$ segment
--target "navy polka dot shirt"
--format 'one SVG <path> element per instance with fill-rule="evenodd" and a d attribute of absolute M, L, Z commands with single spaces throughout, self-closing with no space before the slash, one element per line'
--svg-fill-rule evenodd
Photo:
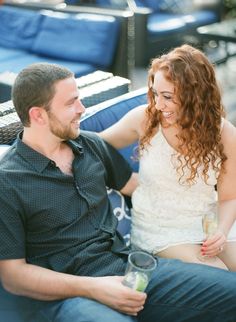
<path fill-rule="evenodd" d="M 131 169 L 118 152 L 104 142 L 94 134 L 82 131 L 78 139 L 66 142 L 74 152 L 73 171 L 73 176 L 64 174 L 53 161 L 24 144 L 19 137 L 16 142 L 3 158 L 0 163 L 0 259 L 11 259 L 26 258 L 27 262 L 57 271 L 71 274 L 93 276 L 116 275 L 123 275 L 128 251 L 122 238 L 116 231 L 117 222 L 107 196 L 106 186 L 119 190 L 125 185 L 131 175 Z"/>

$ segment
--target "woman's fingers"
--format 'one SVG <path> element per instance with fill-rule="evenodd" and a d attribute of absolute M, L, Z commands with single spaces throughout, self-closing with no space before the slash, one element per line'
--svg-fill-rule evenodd
<path fill-rule="evenodd" d="M 223 251 L 224 246 L 226 241 L 226 238 L 224 234 L 220 231 L 217 232 L 217 233 L 210 237 L 202 244 L 201 251 L 203 255 L 210 256 L 214 256 L 218 254 Z"/>

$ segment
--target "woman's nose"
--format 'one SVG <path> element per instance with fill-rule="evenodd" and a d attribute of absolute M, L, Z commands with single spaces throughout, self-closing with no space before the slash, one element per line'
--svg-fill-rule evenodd
<path fill-rule="evenodd" d="M 157 109 L 157 110 L 161 110 L 165 108 L 164 103 L 163 105 L 163 101 L 160 96 L 156 96 L 155 99 L 155 105 Z"/>

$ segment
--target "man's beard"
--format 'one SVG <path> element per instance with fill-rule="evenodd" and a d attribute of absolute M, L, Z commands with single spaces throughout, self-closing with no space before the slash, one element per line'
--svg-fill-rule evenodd
<path fill-rule="evenodd" d="M 72 126 L 70 122 L 70 124 L 66 126 L 59 121 L 57 117 L 52 113 L 49 110 L 48 114 L 50 123 L 49 124 L 50 129 L 52 134 L 53 134 L 63 140 L 66 140 L 75 139 L 78 137 L 79 133 L 79 129 L 75 130 L 72 129 Z"/>

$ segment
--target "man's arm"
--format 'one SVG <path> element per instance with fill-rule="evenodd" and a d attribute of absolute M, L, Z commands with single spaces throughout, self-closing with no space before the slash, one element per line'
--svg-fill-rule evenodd
<path fill-rule="evenodd" d="M 68 274 L 57 272 L 44 268 L 26 263 L 25 259 L 11 259 L 9 260 L 0 260 L 0 271 L 1 281 L 5 289 L 12 293 L 29 297 L 40 300 L 55 300 L 69 298 L 78 296 L 93 299 L 121 312 L 132 315 L 136 315 L 142 308 L 146 298 L 146 294 L 132 290 L 121 284 L 123 277 L 118 276 L 96 277 L 76 276 Z"/>
<path fill-rule="evenodd" d="M 120 191 L 122 194 L 129 196 L 131 196 L 133 192 L 136 188 L 138 184 L 138 173 L 132 173 L 132 174 L 129 180 L 126 184 Z"/>

